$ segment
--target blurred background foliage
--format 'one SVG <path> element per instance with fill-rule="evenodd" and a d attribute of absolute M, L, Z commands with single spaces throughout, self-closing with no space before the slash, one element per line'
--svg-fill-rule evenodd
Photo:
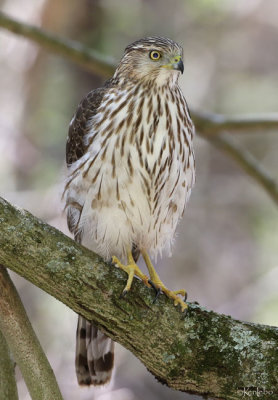
<path fill-rule="evenodd" d="M 181 85 L 191 108 L 230 115 L 241 113 L 276 112 L 278 107 L 277 85 L 278 77 L 278 2 L 274 0 L 61 0 L 0 0 L 1 10 L 22 21 L 42 27 L 58 35 L 79 41 L 119 60 L 126 45 L 138 38 L 152 34 L 170 37 L 184 46 L 185 60 L 185 72 L 181 80 Z M 173 289 L 184 287 L 188 290 L 190 300 L 240 319 L 272 325 L 278 324 L 278 266 L 277 257 L 278 219 L 277 208 L 269 197 L 236 164 L 197 136 L 195 143 L 197 166 L 197 182 L 183 220 L 178 229 L 174 256 L 169 259 L 158 260 L 157 267 L 163 280 Z M 68 234 L 61 198 L 65 161 L 65 146 L 68 124 L 78 102 L 88 91 L 102 84 L 103 79 L 86 72 L 80 67 L 6 31 L 0 30 L 0 73 L 1 77 L 0 102 L 0 171 L 1 195 Z M 111 386 L 100 389 L 82 389 L 77 386 L 74 369 L 74 356 L 76 315 L 63 305 L 22 279 L 12 274 L 35 329 L 55 372 L 65 399 L 131 400 L 148 399 L 193 399 L 193 396 L 175 392 L 159 384 L 129 352 L 117 345 L 116 364 L 117 368 Z M 256 156 L 259 161 L 277 178 L 278 161 L 277 156 L 278 142 L 277 131 L 262 132 L 237 135 L 236 139 Z M 21 400 L 30 398 L 19 371 L 17 373 Z"/>

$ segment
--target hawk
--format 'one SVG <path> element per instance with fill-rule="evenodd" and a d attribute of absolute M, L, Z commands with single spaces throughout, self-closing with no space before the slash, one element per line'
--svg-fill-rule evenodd
<path fill-rule="evenodd" d="M 192 142 L 194 133 L 194 128 L 185 99 L 177 82 L 184 69 L 182 48 L 175 42 L 167 38 L 157 37 L 147 37 L 128 45 L 113 77 L 106 82 L 103 87 L 91 91 L 80 103 L 70 123 L 66 148 L 66 159 L 68 168 L 65 191 L 68 226 L 77 241 L 100 255 L 106 260 L 110 260 L 129 275 L 123 294 L 129 292 L 134 276 L 139 277 L 148 287 L 153 286 L 157 291 L 173 299 L 175 305 L 180 305 L 182 312 L 188 307 L 179 295 L 186 296 L 185 290 L 171 291 L 163 284 L 153 266 L 150 257 L 155 257 L 164 250 L 170 252 L 177 224 L 182 215 L 195 180 L 195 162 Z M 77 330 L 76 359 L 76 371 L 79 385 L 101 385 L 109 381 L 112 372 L 114 355 L 114 343 L 83 317 L 79 316 Z M 136 263 L 141 253 L 149 272 L 149 278 L 140 270 Z"/>

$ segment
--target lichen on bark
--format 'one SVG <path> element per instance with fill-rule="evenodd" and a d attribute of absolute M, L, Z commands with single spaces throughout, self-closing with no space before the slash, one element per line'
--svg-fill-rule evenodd
<path fill-rule="evenodd" d="M 120 296 L 127 280 L 124 272 L 104 262 L 101 258 L 52 227 L 44 223 L 25 211 L 19 211 L 3 200 L 0 203 L 0 262 L 7 266 L 64 303 L 78 313 L 91 320 L 109 336 L 134 353 L 157 379 L 174 389 L 206 396 L 213 398 L 230 400 L 242 398 L 242 389 L 249 388 L 267 389 L 272 392 L 274 397 L 278 395 L 278 329 L 234 320 L 228 316 L 218 314 L 193 303 L 189 303 L 189 310 L 186 316 L 168 299 L 163 296 L 154 304 L 154 291 L 145 287 L 138 279 L 134 283 L 131 291 L 123 300 Z"/>

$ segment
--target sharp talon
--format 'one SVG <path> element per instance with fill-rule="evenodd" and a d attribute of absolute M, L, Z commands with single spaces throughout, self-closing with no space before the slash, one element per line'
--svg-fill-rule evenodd
<path fill-rule="evenodd" d="M 185 293 L 184 300 L 185 303 L 187 299 L 187 293 Z"/>
<path fill-rule="evenodd" d="M 127 290 L 123 290 L 123 291 L 120 296 L 120 299 L 124 298 L 127 294 L 129 292 Z"/>
<path fill-rule="evenodd" d="M 156 292 L 157 292 L 157 288 L 153 282 L 149 279 L 148 282 L 155 291 Z"/>
<path fill-rule="evenodd" d="M 156 303 L 157 300 L 162 293 L 163 293 L 161 289 L 159 288 L 157 289 L 156 290 L 156 294 L 155 298 L 153 302 L 153 304 Z"/>

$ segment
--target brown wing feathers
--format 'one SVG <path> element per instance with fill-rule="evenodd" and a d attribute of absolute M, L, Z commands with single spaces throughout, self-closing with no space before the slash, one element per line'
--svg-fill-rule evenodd
<path fill-rule="evenodd" d="M 106 87 L 92 90 L 79 104 L 70 124 L 69 128 L 67 141 L 66 148 L 66 161 L 68 166 L 82 157 L 86 151 L 86 147 L 84 143 L 84 139 L 85 135 L 88 131 L 88 121 L 96 114 L 106 90 Z"/>
<path fill-rule="evenodd" d="M 113 367 L 114 351 L 114 343 L 83 317 L 79 316 L 76 335 L 76 358 L 75 362 L 77 378 L 80 385 L 101 385 L 110 380 Z M 107 83 L 106 86 L 92 91 L 80 102 L 70 124 L 68 134 L 66 149 L 66 160 L 68 168 L 73 163 L 81 158 L 86 153 L 86 146 L 84 142 L 84 138 L 88 131 L 88 122 L 97 112 L 108 85 Z M 79 232 L 78 225 L 83 208 L 79 203 L 71 202 L 67 198 L 67 219 L 69 230 L 74 234 L 76 242 L 82 242 L 82 233 Z"/>

